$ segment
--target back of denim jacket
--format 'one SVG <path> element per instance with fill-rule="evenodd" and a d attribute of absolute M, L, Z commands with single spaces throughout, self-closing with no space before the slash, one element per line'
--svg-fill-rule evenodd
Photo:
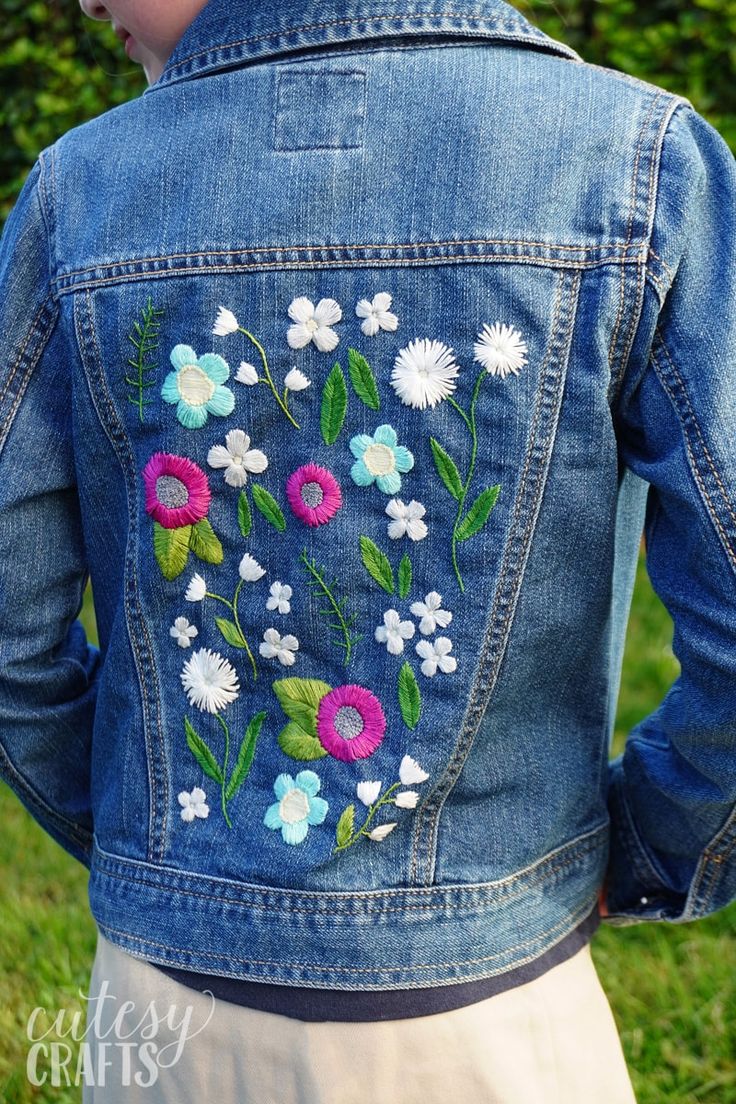
<path fill-rule="evenodd" d="M 383 4 L 371 20 L 307 4 L 245 14 L 213 0 L 186 34 L 160 80 L 138 99 L 70 132 L 41 155 L 5 232 L 2 260 L 4 349 L 0 468 L 4 775 L 49 832 L 92 868 L 91 905 L 106 934 L 149 958 L 276 980 L 335 979 L 365 987 L 485 976 L 541 952 L 589 913 L 608 864 L 613 919 L 691 918 L 731 899 L 735 878 L 721 857 L 733 835 L 734 766 L 733 493 L 733 363 L 712 367 L 724 347 L 734 354 L 734 216 L 725 227 L 723 193 L 734 188 L 734 166 L 723 141 L 679 96 L 583 61 L 498 0 L 405 16 Z M 658 715 L 645 720 L 609 776 L 608 758 L 631 585 L 645 519 L 652 577 L 674 615 L 683 676 Z M 101 647 L 89 646 L 77 617 L 89 573 Z M 693 330 L 708 356 L 696 365 Z"/>

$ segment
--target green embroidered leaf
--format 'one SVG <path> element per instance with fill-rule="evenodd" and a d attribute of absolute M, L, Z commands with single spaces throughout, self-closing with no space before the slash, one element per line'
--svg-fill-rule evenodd
<path fill-rule="evenodd" d="M 359 539 L 362 561 L 366 569 L 373 579 L 389 594 L 394 594 L 394 579 L 391 564 L 385 555 L 369 537 L 361 535 Z"/>
<path fill-rule="evenodd" d="M 450 494 L 458 501 L 462 499 L 463 489 L 457 467 L 452 459 L 435 438 L 430 437 L 430 442 L 436 467 L 438 472 Z"/>
<path fill-rule="evenodd" d="M 353 387 L 358 397 L 369 407 L 374 410 L 379 410 L 380 402 L 375 379 L 373 372 L 367 361 L 357 349 L 348 348 L 348 370 Z"/>
<path fill-rule="evenodd" d="M 187 743 L 205 774 L 215 780 L 218 784 L 222 784 L 223 779 L 221 770 L 212 752 L 204 741 L 196 732 L 187 718 L 185 717 L 185 730 Z"/>
<path fill-rule="evenodd" d="M 246 492 L 244 490 L 240 492 L 238 503 L 238 519 L 240 531 L 244 537 L 248 537 L 250 533 L 252 525 L 252 513 Z"/>
<path fill-rule="evenodd" d="M 339 363 L 337 361 L 324 383 L 322 397 L 320 423 L 322 435 L 326 444 L 331 445 L 336 441 L 343 424 L 347 408 L 347 389 L 344 375 Z"/>
<path fill-rule="evenodd" d="M 338 846 L 346 845 L 353 834 L 354 830 L 355 806 L 351 804 L 345 808 L 338 821 L 336 828 L 336 839 Z"/>
<path fill-rule="evenodd" d="M 274 680 L 272 686 L 286 715 L 299 724 L 303 730 L 311 736 L 316 738 L 316 718 L 319 702 L 332 688 L 326 683 L 316 679 L 307 679 L 290 677 Z"/>
<path fill-rule="evenodd" d="M 177 577 L 185 567 L 188 559 L 192 526 L 188 525 L 173 529 L 165 528 L 154 520 L 153 538 L 154 550 L 157 561 L 165 578 L 171 580 Z"/>
<path fill-rule="evenodd" d="M 464 541 L 478 532 L 485 524 L 496 502 L 500 489 L 500 484 L 482 491 L 475 500 L 457 528 L 456 537 L 457 541 Z"/>
<path fill-rule="evenodd" d="M 295 721 L 290 721 L 280 732 L 278 738 L 279 745 L 284 752 L 291 757 L 300 760 L 312 760 L 324 757 L 328 754 L 316 736 L 309 734 Z"/>
<path fill-rule="evenodd" d="M 223 562 L 223 548 L 208 519 L 203 518 L 191 527 L 191 533 L 189 543 L 191 550 L 201 559 L 207 562 L 217 564 Z"/>
<path fill-rule="evenodd" d="M 405 553 L 400 561 L 398 569 L 398 588 L 399 596 L 403 599 L 407 597 L 411 586 L 412 578 L 412 566 L 409 556 Z"/>
<path fill-rule="evenodd" d="M 217 625 L 226 641 L 235 648 L 246 649 L 246 643 L 236 625 L 231 621 L 223 617 L 216 616 L 215 619 Z"/>
<path fill-rule="evenodd" d="M 225 790 L 225 800 L 229 801 L 238 791 L 248 774 L 254 756 L 257 739 L 264 719 L 267 715 L 265 711 L 261 711 L 252 718 L 243 737 L 235 767 Z"/>
<path fill-rule="evenodd" d="M 283 514 L 278 504 L 271 494 L 263 487 L 259 484 L 253 482 L 252 486 L 253 500 L 255 505 L 264 517 L 279 531 L 284 531 L 286 527 L 286 522 Z"/>
<path fill-rule="evenodd" d="M 417 726 L 421 709 L 421 696 L 415 675 L 409 663 L 405 661 L 400 670 L 398 678 L 398 695 L 401 712 L 405 723 L 412 730 Z"/>

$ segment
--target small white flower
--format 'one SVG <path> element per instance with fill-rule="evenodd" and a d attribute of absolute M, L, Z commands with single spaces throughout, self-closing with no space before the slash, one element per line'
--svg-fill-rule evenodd
<path fill-rule="evenodd" d="M 452 642 L 448 637 L 440 636 L 432 642 L 425 640 L 420 641 L 416 646 L 416 652 L 423 660 L 421 667 L 422 672 L 429 677 L 433 677 L 439 668 L 442 673 L 450 673 L 456 670 L 457 660 L 449 654 L 452 647 Z"/>
<path fill-rule="evenodd" d="M 310 386 L 311 381 L 307 376 L 296 367 L 292 367 L 285 377 L 284 382 L 286 387 L 293 392 L 297 392 L 305 389 Z"/>
<path fill-rule="evenodd" d="M 277 609 L 279 613 L 284 614 L 289 613 L 291 608 L 289 599 L 292 597 L 292 587 L 287 584 L 283 584 L 279 581 L 275 581 L 270 588 L 270 596 L 267 600 L 266 604 L 266 608 L 271 609 Z"/>
<path fill-rule="evenodd" d="M 206 584 L 204 579 L 199 573 L 195 573 L 189 583 L 185 593 L 185 600 L 192 602 L 202 601 L 206 593 Z"/>
<path fill-rule="evenodd" d="M 383 614 L 384 624 L 376 627 L 375 632 L 375 639 L 381 643 L 385 643 L 390 654 L 397 655 L 404 651 L 404 641 L 414 636 L 415 627 L 412 621 L 401 621 L 398 612 L 394 609 L 390 609 Z"/>
<path fill-rule="evenodd" d="M 357 304 L 355 310 L 356 315 L 364 319 L 360 326 L 363 333 L 369 336 L 375 336 L 380 329 L 395 331 L 398 325 L 398 319 L 396 315 L 388 310 L 392 300 L 391 294 L 384 292 L 379 292 L 374 296 L 372 302 L 365 298 L 360 299 Z"/>
<path fill-rule="evenodd" d="M 369 806 L 373 804 L 378 798 L 381 788 L 381 781 L 363 781 L 358 783 L 356 789 L 358 798 L 364 805 Z"/>
<path fill-rule="evenodd" d="M 234 378 L 240 382 L 250 386 L 258 383 L 259 378 L 256 368 L 250 363 L 242 361 L 236 371 Z"/>
<path fill-rule="evenodd" d="M 342 318 L 342 309 L 333 298 L 321 298 L 315 308 L 311 300 L 303 295 L 292 300 L 288 308 L 288 313 L 294 324 L 289 327 L 287 333 L 287 342 L 291 348 L 302 348 L 312 340 L 320 352 L 331 352 L 339 343 L 339 336 L 331 326 Z"/>
<path fill-rule="evenodd" d="M 261 473 L 268 467 L 268 461 L 266 456 L 260 449 L 250 449 L 250 436 L 238 428 L 229 430 L 225 437 L 225 445 L 214 445 L 208 450 L 207 461 L 212 468 L 225 468 L 224 481 L 234 487 L 242 487 L 246 482 L 248 473 Z"/>
<path fill-rule="evenodd" d="M 238 321 L 232 312 L 224 307 L 220 306 L 212 331 L 213 335 L 224 336 L 236 332 L 239 328 Z"/>
<path fill-rule="evenodd" d="M 241 559 L 239 566 L 239 573 L 242 579 L 249 582 L 256 581 L 265 574 L 265 570 L 250 553 L 245 553 Z"/>
<path fill-rule="evenodd" d="M 393 519 L 388 526 L 388 536 L 393 539 L 399 539 L 405 535 L 415 542 L 427 536 L 428 531 L 426 523 L 422 519 L 427 510 L 418 500 L 411 500 L 407 505 L 399 498 L 392 498 L 388 503 L 385 510 L 386 514 Z"/>
<path fill-rule="evenodd" d="M 401 783 L 406 786 L 423 782 L 429 777 L 428 773 L 423 770 L 417 761 L 407 754 L 402 759 L 399 769 L 399 774 Z"/>
<path fill-rule="evenodd" d="M 178 794 L 178 802 L 182 806 L 181 813 L 182 819 L 186 822 L 190 822 L 196 818 L 206 818 L 209 813 L 209 807 L 205 802 L 206 794 L 200 787 L 194 787 L 191 793 L 187 791 L 183 791 Z"/>
<path fill-rule="evenodd" d="M 181 647 L 186 648 L 190 646 L 193 638 L 198 634 L 198 630 L 196 626 L 191 625 L 186 617 L 180 616 L 175 619 L 174 625 L 170 629 L 170 635 L 175 638 Z"/>
<path fill-rule="evenodd" d="M 429 635 L 436 631 L 437 627 L 446 628 L 452 620 L 452 612 L 441 609 L 442 597 L 438 592 L 433 591 L 425 595 L 424 602 L 413 602 L 409 610 L 416 616 L 421 618 L 419 626 L 420 632 L 424 635 Z"/>
<path fill-rule="evenodd" d="M 528 362 L 523 355 L 528 350 L 520 332 L 507 324 L 494 323 L 490 328 L 485 322 L 483 328 L 478 334 L 479 340 L 474 343 L 474 360 L 479 361 L 489 374 L 504 378 L 510 373 L 518 374 L 520 368 Z"/>
<path fill-rule="evenodd" d="M 206 648 L 201 648 L 185 663 L 180 677 L 190 703 L 203 711 L 215 713 L 237 698 L 240 689 L 235 670 L 228 661 L 218 653 Z"/>
<path fill-rule="evenodd" d="M 452 393 L 456 387 L 455 379 L 460 369 L 453 358 L 453 350 L 439 340 L 415 339 L 406 347 L 401 349 L 395 360 L 390 381 L 395 391 L 403 403 L 417 409 L 424 409 L 428 406 L 433 407 Z"/>
<path fill-rule="evenodd" d="M 288 634 L 282 637 L 275 628 L 268 628 L 264 633 L 264 640 L 259 646 L 260 654 L 266 658 L 277 658 L 282 665 L 289 666 L 294 664 L 299 643 L 296 637 L 292 634 Z"/>
<path fill-rule="evenodd" d="M 383 840 L 396 826 L 398 822 L 386 823 L 375 828 L 368 833 L 370 839 L 378 841 Z"/>
<path fill-rule="evenodd" d="M 395 805 L 401 808 L 412 809 L 416 807 L 419 796 L 418 792 L 413 790 L 405 790 L 398 793 L 397 794 L 394 800 Z"/>

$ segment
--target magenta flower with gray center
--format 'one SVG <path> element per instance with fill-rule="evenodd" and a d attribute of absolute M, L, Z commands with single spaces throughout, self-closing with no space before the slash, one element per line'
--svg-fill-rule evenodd
<path fill-rule="evenodd" d="M 319 465 L 310 462 L 301 466 L 289 475 L 286 482 L 286 496 L 293 512 L 299 519 L 311 526 L 317 526 L 325 523 L 333 517 L 342 504 L 342 496 L 339 484 L 330 471 Z"/>
<path fill-rule="evenodd" d="M 357 684 L 346 684 L 331 690 L 321 698 L 317 712 L 317 735 L 320 742 L 328 753 L 343 761 L 352 761 L 370 756 L 382 742 L 386 728 L 386 718 L 379 699 L 367 689 Z"/>
<path fill-rule="evenodd" d="M 206 517 L 211 499 L 211 492 L 206 474 L 200 467 L 188 458 L 159 451 L 153 453 L 142 471 L 145 488 L 145 508 L 148 514 L 164 528 L 174 529 L 195 523 Z"/>

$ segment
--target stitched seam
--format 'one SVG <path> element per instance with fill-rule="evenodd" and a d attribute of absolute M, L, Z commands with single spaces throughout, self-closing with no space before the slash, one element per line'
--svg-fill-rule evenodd
<path fill-rule="evenodd" d="M 35 805 L 47 818 L 58 826 L 60 830 L 64 829 L 64 834 L 89 850 L 93 840 L 92 833 L 67 818 L 61 813 L 51 807 L 13 763 L 5 747 L 0 742 L 0 751 L 8 775 L 13 777 L 15 784 L 14 788 L 23 792 L 31 803 Z"/>
<path fill-rule="evenodd" d="M 0 406 L 1 406 L 9 390 L 24 356 L 31 339 L 34 335 L 40 319 L 46 310 L 49 303 L 55 303 L 53 296 L 49 295 L 46 300 L 42 303 L 33 319 L 5 385 L 0 393 Z M 10 427 L 10 422 L 17 406 L 19 396 L 17 396 L 14 405 L 7 418 L 3 423 L 0 438 L 0 448 Z M 19 395 L 23 393 L 24 388 L 21 387 Z"/>
<path fill-rule="evenodd" d="M 675 272 L 671 267 L 650 245 L 649 248 L 649 254 L 657 260 L 665 270 L 671 282 L 674 280 Z M 668 120 L 668 126 L 669 124 L 669 118 Z"/>

